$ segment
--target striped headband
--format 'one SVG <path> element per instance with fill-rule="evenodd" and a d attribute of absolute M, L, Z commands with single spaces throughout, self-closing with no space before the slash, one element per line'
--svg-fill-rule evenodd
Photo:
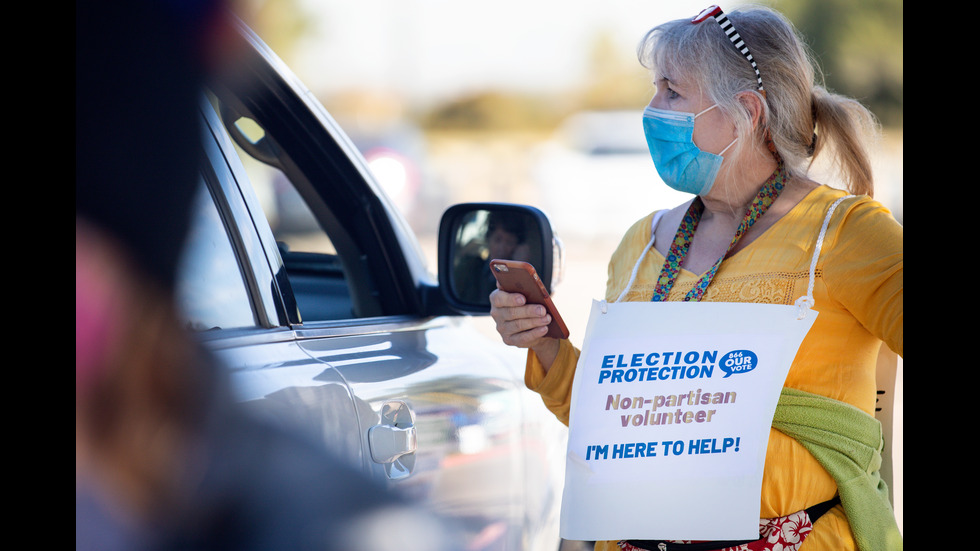
<path fill-rule="evenodd" d="M 709 17 L 713 17 L 729 39 L 736 48 L 747 60 L 751 65 L 756 74 L 758 85 L 757 89 L 765 95 L 765 91 L 763 87 L 761 74 L 755 61 L 747 46 L 738 33 L 731 22 L 721 9 L 720 7 L 713 5 L 704 10 L 691 21 L 695 24 L 702 22 Z"/>

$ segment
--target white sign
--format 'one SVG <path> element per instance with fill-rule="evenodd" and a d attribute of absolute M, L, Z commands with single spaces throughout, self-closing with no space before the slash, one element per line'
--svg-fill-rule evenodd
<path fill-rule="evenodd" d="M 802 320 L 797 306 L 725 303 L 639 302 L 617 303 L 594 302 L 573 384 L 566 473 L 561 516 L 561 537 L 573 540 L 666 539 L 721 540 L 758 538 L 761 484 L 770 427 L 783 383 L 798 349 L 818 314 L 808 308 Z"/>

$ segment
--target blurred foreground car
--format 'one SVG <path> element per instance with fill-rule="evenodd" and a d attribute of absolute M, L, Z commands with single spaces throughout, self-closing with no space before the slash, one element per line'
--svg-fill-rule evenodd
<path fill-rule="evenodd" d="M 465 537 L 459 549 L 553 550 L 558 548 L 558 516 L 564 452 L 565 430 L 523 384 L 524 353 L 491 341 L 461 321 L 461 316 L 488 312 L 487 302 L 467 303 L 461 299 L 466 280 L 451 277 L 459 255 L 479 253 L 484 222 L 493 213 L 508 213 L 524 218 L 537 269 L 546 282 L 554 272 L 555 241 L 546 217 L 536 209 L 514 205 L 480 204 L 453 207 L 442 217 L 438 281 L 427 271 L 415 237 L 369 171 L 363 158 L 316 99 L 254 34 L 242 25 L 239 32 L 248 56 L 239 70 L 212 85 L 201 106 L 203 161 L 199 199 L 181 275 L 179 298 L 186 324 L 229 368 L 240 400 L 259 413 L 305 432 L 345 459 L 458 523 Z"/>

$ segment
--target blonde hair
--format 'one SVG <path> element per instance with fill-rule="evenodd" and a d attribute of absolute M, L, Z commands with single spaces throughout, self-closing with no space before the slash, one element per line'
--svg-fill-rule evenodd
<path fill-rule="evenodd" d="M 641 64 L 656 73 L 667 75 L 681 74 L 697 86 L 734 121 L 738 138 L 737 147 L 762 139 L 767 131 L 791 175 L 806 174 L 818 155 L 823 153 L 840 173 L 850 193 L 874 195 L 868 139 L 878 133 L 878 124 L 873 114 L 856 100 L 830 92 L 817 82 L 818 68 L 806 46 L 791 23 L 779 13 L 766 7 L 755 6 L 740 8 L 726 14 L 748 47 L 758 65 L 765 93 L 759 93 L 755 71 L 712 18 L 694 25 L 689 19 L 670 21 L 648 31 L 638 46 L 637 53 Z M 736 96 L 745 92 L 759 94 L 764 106 L 763 123 L 753 130 L 751 114 Z"/>

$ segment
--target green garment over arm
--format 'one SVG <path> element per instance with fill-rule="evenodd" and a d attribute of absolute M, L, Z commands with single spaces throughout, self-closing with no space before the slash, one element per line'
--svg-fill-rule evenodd
<path fill-rule="evenodd" d="M 883 438 L 881 424 L 877 419 L 854 406 L 822 396 L 784 387 L 775 412 L 772 427 L 794 438 L 810 452 L 836 481 L 842 505 L 859 549 L 863 551 L 891 550 L 902 549 L 903 543 L 888 496 L 888 488 L 878 472 L 882 462 Z"/>

